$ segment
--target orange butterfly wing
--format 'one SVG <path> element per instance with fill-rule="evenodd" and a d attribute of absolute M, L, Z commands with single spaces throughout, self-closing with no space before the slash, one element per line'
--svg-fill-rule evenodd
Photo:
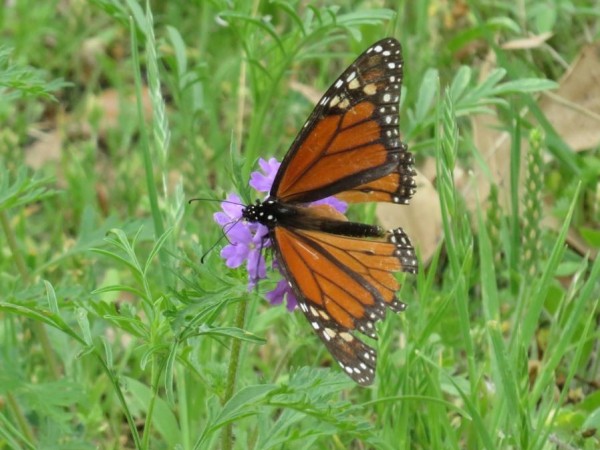
<path fill-rule="evenodd" d="M 386 306 L 397 312 L 404 311 L 405 305 L 397 299 L 395 293 L 400 287 L 392 272 L 398 271 L 415 272 L 417 264 L 412 246 L 402 230 L 398 229 L 384 233 L 381 238 L 367 240 L 362 238 L 337 235 L 320 231 L 281 227 L 276 227 L 273 232 L 276 252 L 287 277 L 295 291 L 301 309 L 330 352 L 350 377 L 363 386 L 372 384 L 376 362 L 376 351 L 351 333 L 355 329 L 376 340 L 375 322 L 385 317 Z"/>
<path fill-rule="evenodd" d="M 304 203 L 335 195 L 349 202 L 388 201 L 407 204 L 415 189 L 412 155 L 400 140 L 398 129 L 400 89 L 403 63 L 400 43 L 392 38 L 387 38 L 373 45 L 357 58 L 329 89 L 321 99 L 284 159 L 271 190 L 271 195 L 284 202 Z"/>
<path fill-rule="evenodd" d="M 406 146 L 400 140 L 398 129 L 400 88 L 403 64 L 400 43 L 391 37 L 371 46 L 351 64 L 325 93 L 294 142 L 281 164 L 267 200 L 244 208 L 244 218 L 267 225 L 280 266 L 295 292 L 300 307 L 315 330 L 330 352 L 347 374 L 358 383 L 365 386 L 373 383 L 377 352 L 352 333 L 356 331 L 376 339 L 375 322 L 384 318 L 387 307 L 395 311 L 402 311 L 406 306 L 394 295 L 399 288 L 394 272 L 403 271 L 415 273 L 417 269 L 415 253 L 407 237 L 400 228 L 386 232 L 376 226 L 347 222 L 343 215 L 326 206 L 308 206 L 304 204 L 332 196 L 351 202 L 385 201 L 406 204 L 415 191 L 413 159 Z"/>

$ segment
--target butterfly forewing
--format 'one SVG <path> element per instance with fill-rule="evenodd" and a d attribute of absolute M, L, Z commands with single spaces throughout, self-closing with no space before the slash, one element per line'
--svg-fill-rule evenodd
<path fill-rule="evenodd" d="M 320 101 L 292 145 L 277 174 L 270 195 L 286 202 L 308 202 L 338 194 L 350 202 L 367 201 L 388 201 L 405 204 L 414 192 L 413 169 L 413 159 L 400 139 L 398 131 L 400 90 L 403 64 L 400 43 L 392 38 L 388 38 L 374 44 L 356 59 L 330 87 Z M 381 179 L 386 179 L 385 183 L 377 183 Z"/>

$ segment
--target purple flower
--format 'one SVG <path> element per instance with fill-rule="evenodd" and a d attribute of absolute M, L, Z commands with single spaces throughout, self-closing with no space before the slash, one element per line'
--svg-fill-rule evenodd
<path fill-rule="evenodd" d="M 245 261 L 249 279 L 248 287 L 251 291 L 258 280 L 266 277 L 266 264 L 261 250 L 270 246 L 270 241 L 266 238 L 269 230 L 261 224 L 242 220 L 242 211 L 244 207 L 238 195 L 229 194 L 225 202 L 221 203 L 222 211 L 214 214 L 214 220 L 222 227 L 230 243 L 222 249 L 221 255 L 229 268 L 239 268 Z M 259 192 L 270 192 L 272 185 L 280 164 L 274 157 L 267 160 L 260 158 L 258 162 L 262 171 L 252 172 L 249 185 Z M 297 299 L 287 280 L 283 279 L 277 283 L 276 287 L 265 295 L 268 301 L 273 305 L 280 304 L 286 299 L 288 310 L 292 311 L 297 305 Z M 342 213 L 346 213 L 347 207 L 346 203 L 334 197 L 330 197 L 312 203 L 312 205 L 329 205 Z M 278 266 L 278 262 L 274 259 L 273 266 L 281 272 Z"/>
<path fill-rule="evenodd" d="M 348 206 L 347 203 L 332 196 L 321 200 L 316 201 L 311 203 L 311 205 L 328 205 L 332 207 L 338 211 L 343 214 L 347 211 Z"/>
<path fill-rule="evenodd" d="M 288 310 L 292 311 L 296 308 L 297 304 L 297 300 L 293 290 L 286 279 L 281 279 L 273 290 L 265 294 L 265 296 L 269 302 L 273 305 L 277 305 L 282 303 L 285 298 Z"/>
<path fill-rule="evenodd" d="M 264 173 L 259 172 L 257 171 L 252 173 L 250 178 L 249 185 L 259 192 L 269 192 L 273 183 L 276 174 L 281 163 L 274 158 L 271 158 L 267 161 L 261 158 L 260 158 L 258 162 L 261 169 Z"/>
<path fill-rule="evenodd" d="M 257 280 L 266 277 L 266 265 L 261 250 L 271 245 L 266 238 L 269 230 L 261 224 L 242 221 L 242 208 L 241 200 L 236 194 L 229 194 L 226 199 L 221 205 L 223 212 L 214 213 L 214 219 L 224 230 L 230 243 L 223 248 L 220 254 L 229 268 L 239 268 L 245 261 L 249 277 L 249 291 L 253 288 Z"/>
<path fill-rule="evenodd" d="M 218 212 L 213 215 L 214 221 L 222 227 L 229 225 L 241 219 L 243 206 L 242 202 L 239 196 L 235 194 L 227 194 L 226 201 L 221 203 L 221 207 L 224 212 Z"/>

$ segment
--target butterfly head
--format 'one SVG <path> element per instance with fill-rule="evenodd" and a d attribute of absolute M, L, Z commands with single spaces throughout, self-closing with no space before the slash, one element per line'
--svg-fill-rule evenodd
<path fill-rule="evenodd" d="M 257 222 L 270 228 L 274 227 L 277 222 L 277 203 L 272 199 L 268 199 L 262 202 L 257 199 L 255 203 L 247 206 L 242 210 L 242 217 L 246 220 L 252 222 Z"/>

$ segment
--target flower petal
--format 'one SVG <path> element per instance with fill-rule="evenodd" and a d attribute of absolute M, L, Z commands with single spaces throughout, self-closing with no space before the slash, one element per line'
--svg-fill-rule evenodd
<path fill-rule="evenodd" d="M 225 259 L 226 265 L 230 268 L 236 268 L 241 266 L 248 256 L 248 247 L 241 245 L 233 245 L 231 244 L 226 246 L 221 250 L 220 254 L 223 259 Z"/>
<path fill-rule="evenodd" d="M 316 201 L 311 203 L 311 205 L 328 205 L 334 208 L 338 211 L 342 213 L 346 212 L 348 208 L 348 204 L 345 202 L 333 196 L 331 196 L 324 199 Z"/>
<path fill-rule="evenodd" d="M 266 278 L 266 266 L 264 258 L 260 250 L 255 248 L 249 251 L 247 261 L 247 268 L 250 280 L 255 282 L 259 279 L 263 279 Z"/>
<path fill-rule="evenodd" d="M 270 303 L 274 305 L 277 305 L 282 303 L 285 298 L 287 302 L 287 310 L 292 311 L 297 307 L 297 300 L 293 291 L 286 279 L 281 279 L 277 284 L 275 288 L 271 291 L 265 294 L 265 296 Z"/>
<path fill-rule="evenodd" d="M 239 244 L 247 246 L 253 244 L 253 234 L 247 223 L 242 222 L 238 222 L 224 230 L 230 242 L 234 244 Z"/>
<path fill-rule="evenodd" d="M 267 161 L 261 158 L 260 157 L 259 163 L 262 173 L 258 171 L 252 172 L 249 185 L 259 192 L 269 192 L 272 186 L 274 179 L 279 168 L 280 164 L 275 158 L 271 158 Z"/>
<path fill-rule="evenodd" d="M 238 195 L 229 193 L 226 198 L 226 202 L 222 202 L 221 205 L 222 210 L 233 220 L 240 219 L 242 216 L 242 211 L 244 207 L 243 203 L 241 199 Z"/>

